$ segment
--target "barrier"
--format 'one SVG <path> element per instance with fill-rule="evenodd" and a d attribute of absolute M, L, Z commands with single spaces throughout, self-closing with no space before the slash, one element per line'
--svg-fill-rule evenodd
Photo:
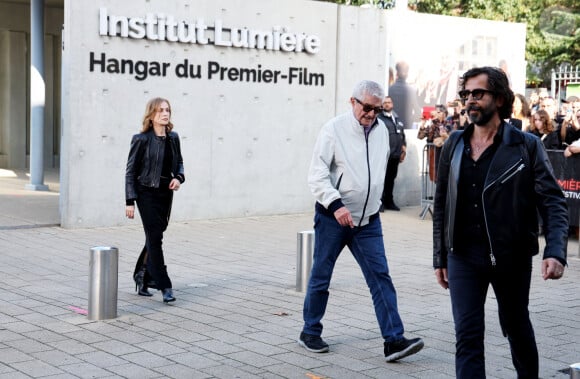
<path fill-rule="evenodd" d="M 568 207 L 569 219 L 569 225 L 575 227 L 580 225 L 580 155 L 574 155 L 568 158 L 565 157 L 562 150 L 547 150 L 548 156 L 554 170 L 554 174 L 565 195 Z"/>
<path fill-rule="evenodd" d="M 580 226 L 580 154 L 567 158 L 563 154 L 563 150 L 547 150 L 548 157 L 553 167 L 555 176 L 566 198 L 568 209 L 570 226 L 575 227 Z M 436 147 L 432 143 L 428 143 L 423 147 L 421 173 L 421 205 L 422 209 L 420 215 L 423 220 L 428 212 L 432 214 L 433 201 L 436 187 L 437 169 L 438 160 L 441 149 Z"/>
<path fill-rule="evenodd" d="M 422 155 L 421 178 L 421 209 L 420 218 L 424 219 L 427 213 L 433 215 L 432 210 L 434 196 L 435 192 L 436 172 L 436 166 L 438 159 L 438 154 L 441 148 L 437 148 L 433 143 L 427 143 L 423 149 Z"/>
<path fill-rule="evenodd" d="M 90 249 L 89 270 L 88 320 L 98 320 L 116 318 L 117 314 L 118 267 L 118 249 L 114 247 L 94 247 Z"/>
<path fill-rule="evenodd" d="M 314 231 L 303 231 L 298 233 L 297 238 L 297 252 L 296 275 L 296 292 L 304 292 L 307 288 L 312 265 L 314 246 Z"/>

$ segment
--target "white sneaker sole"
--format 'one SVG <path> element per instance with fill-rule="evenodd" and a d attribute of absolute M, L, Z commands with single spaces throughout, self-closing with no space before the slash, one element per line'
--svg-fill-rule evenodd
<path fill-rule="evenodd" d="M 390 355 L 385 357 L 386 362 L 393 362 L 395 361 L 416 353 L 420 351 L 424 346 L 424 344 L 423 340 L 420 340 L 415 343 L 410 345 L 405 349 L 401 351 L 391 354 Z"/>

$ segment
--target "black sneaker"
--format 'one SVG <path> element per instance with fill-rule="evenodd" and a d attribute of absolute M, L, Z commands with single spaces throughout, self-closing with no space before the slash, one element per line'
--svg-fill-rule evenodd
<path fill-rule="evenodd" d="M 423 348 L 424 344 L 423 340 L 421 338 L 407 339 L 403 337 L 401 340 L 394 342 L 389 343 L 385 342 L 384 345 L 385 360 L 388 362 L 393 362 L 400 359 L 418 352 Z"/>
<path fill-rule="evenodd" d="M 318 353 L 324 353 L 329 351 L 329 345 L 320 338 L 322 337 L 318 336 L 312 335 L 301 332 L 300 337 L 298 343 L 302 346 L 307 350 L 311 352 Z"/>

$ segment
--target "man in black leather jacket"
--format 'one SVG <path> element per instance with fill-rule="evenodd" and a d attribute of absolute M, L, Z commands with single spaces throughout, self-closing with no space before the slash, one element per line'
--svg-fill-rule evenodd
<path fill-rule="evenodd" d="M 566 260 L 568 221 L 567 205 L 563 193 L 554 176 L 551 165 L 540 140 L 531 134 L 522 132 L 502 120 L 510 117 L 514 97 L 504 73 L 495 68 L 483 67 L 467 70 L 462 79 L 462 90 L 459 94 L 473 123 L 463 131 L 454 132 L 446 142 L 441 153 L 434 203 L 433 228 L 434 251 L 433 262 L 438 283 L 450 292 L 456 335 L 456 378 L 485 378 L 484 337 L 484 306 L 489 285 L 493 287 L 497 299 L 500 325 L 510 344 L 512 359 L 519 378 L 538 378 L 538 354 L 533 329 L 529 317 L 528 307 L 533 255 L 538 254 L 538 213 L 542 220 L 546 243 L 541 268 L 543 279 L 558 279 L 562 277 Z"/>

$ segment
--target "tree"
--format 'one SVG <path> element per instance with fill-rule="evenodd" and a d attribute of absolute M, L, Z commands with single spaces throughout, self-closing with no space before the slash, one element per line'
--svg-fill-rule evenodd
<path fill-rule="evenodd" d="M 526 23 L 526 42 L 527 80 L 529 85 L 549 84 L 550 80 L 551 70 L 566 64 L 574 66 L 580 65 L 580 9 L 578 9 L 578 0 L 420 0 L 408 0 L 409 8 L 424 13 L 511 22 Z M 376 6 L 380 2 L 376 0 L 326 0 L 340 4 L 360 5 L 370 3 Z"/>

